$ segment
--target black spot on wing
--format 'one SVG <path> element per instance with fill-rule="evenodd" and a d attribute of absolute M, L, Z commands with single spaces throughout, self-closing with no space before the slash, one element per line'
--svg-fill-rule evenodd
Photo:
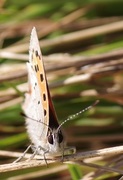
<path fill-rule="evenodd" d="M 44 108 L 44 116 L 46 116 L 47 112 Z"/>
<path fill-rule="evenodd" d="M 43 100 L 46 101 L 46 95 L 47 94 L 43 93 Z"/>
<path fill-rule="evenodd" d="M 37 49 L 35 52 L 36 57 L 40 56 L 39 55 Z"/>
<path fill-rule="evenodd" d="M 41 61 L 41 56 L 36 49 L 35 54 L 35 56 L 39 58 Z"/>
<path fill-rule="evenodd" d="M 35 71 L 38 72 L 39 70 L 39 68 L 38 64 L 36 65 L 34 65 Z"/>
<path fill-rule="evenodd" d="M 44 79 L 43 74 L 40 74 L 40 77 L 41 83 Z"/>
<path fill-rule="evenodd" d="M 37 85 L 37 82 L 35 82 L 34 86 L 34 90 Z"/>

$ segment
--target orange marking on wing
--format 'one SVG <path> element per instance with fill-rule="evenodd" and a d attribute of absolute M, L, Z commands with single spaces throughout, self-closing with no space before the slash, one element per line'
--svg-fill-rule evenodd
<path fill-rule="evenodd" d="M 41 100 L 44 108 L 45 111 L 46 109 L 46 116 L 44 116 L 45 120 L 45 122 L 48 126 L 49 122 L 49 107 L 48 96 L 47 92 L 46 79 L 44 68 L 43 61 L 42 63 L 42 59 L 41 55 L 39 59 L 39 56 L 36 56 L 36 52 L 34 52 L 33 55 L 33 66 L 34 70 L 36 68 L 34 67 L 38 65 L 38 69 L 39 68 L 36 73 L 37 78 L 39 87 L 40 87 Z M 46 100 L 43 99 L 43 94 L 45 94 Z M 41 73 L 43 76 L 43 81 L 41 81 Z"/>

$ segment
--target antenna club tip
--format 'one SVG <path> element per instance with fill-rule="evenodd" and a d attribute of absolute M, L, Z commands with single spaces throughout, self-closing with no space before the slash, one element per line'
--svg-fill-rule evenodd
<path fill-rule="evenodd" d="M 94 106 L 98 104 L 100 101 L 101 100 L 96 100 L 94 104 L 93 103 Z"/>

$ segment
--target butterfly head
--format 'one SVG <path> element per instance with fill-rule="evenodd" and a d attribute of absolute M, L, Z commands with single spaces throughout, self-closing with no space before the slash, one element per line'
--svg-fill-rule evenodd
<path fill-rule="evenodd" d="M 55 152 L 53 153 L 57 152 L 61 152 L 59 151 L 58 150 L 62 149 L 64 141 L 64 138 L 62 133 L 60 129 L 57 128 L 56 130 L 56 128 L 52 129 L 50 128 L 48 131 L 47 137 L 47 141 L 49 145 L 50 152 Z"/>

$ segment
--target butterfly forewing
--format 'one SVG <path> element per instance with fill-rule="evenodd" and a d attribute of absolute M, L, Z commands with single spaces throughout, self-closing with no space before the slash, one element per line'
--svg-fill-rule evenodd
<path fill-rule="evenodd" d="M 49 113 L 48 96 L 47 91 L 46 78 L 45 74 L 44 67 L 42 59 L 42 56 L 40 48 L 38 39 L 37 34 L 35 28 L 33 28 L 31 35 L 30 45 L 30 49 L 29 51 L 30 55 L 29 60 L 32 66 L 34 71 L 37 78 L 38 84 L 40 91 L 41 99 L 38 100 L 43 104 L 44 113 L 45 123 L 45 124 L 49 125 Z"/>
<path fill-rule="evenodd" d="M 25 100 L 23 104 L 23 109 L 27 117 L 26 119 L 27 129 L 28 132 L 30 136 L 31 141 L 35 144 L 40 144 L 36 141 L 41 141 L 42 138 L 44 141 L 47 134 L 49 122 L 49 107 L 48 100 L 47 87 L 46 80 L 43 63 L 42 61 L 42 57 L 38 40 L 37 35 L 35 28 L 33 28 L 31 35 L 30 43 L 29 56 L 29 63 L 27 63 L 28 75 L 29 86 L 29 90 L 26 94 Z M 39 123 L 36 122 L 39 121 Z"/>
<path fill-rule="evenodd" d="M 57 128 L 59 126 L 56 115 L 55 111 L 50 94 L 48 85 L 47 80 L 45 73 L 42 57 L 40 48 L 37 34 L 35 29 L 34 27 L 31 34 L 30 49 L 30 61 L 33 66 L 34 71 L 35 71 L 39 87 L 41 96 L 41 101 L 43 105 L 44 111 L 44 120 L 45 124 L 46 124 L 51 127 L 53 123 L 53 126 Z M 50 125 L 51 123 L 51 126 Z"/>
<path fill-rule="evenodd" d="M 53 145 L 50 146 L 54 146 L 54 144 L 50 143 L 48 137 L 49 133 L 53 138 L 52 133 L 56 131 L 59 125 L 57 119 L 56 115 L 52 101 L 50 94 L 46 77 L 43 62 L 39 44 L 37 34 L 35 28 L 33 28 L 31 35 L 30 45 L 29 54 L 29 63 L 27 63 L 28 74 L 29 90 L 26 94 L 25 100 L 23 104 L 23 109 L 27 118 L 26 117 L 27 130 L 29 134 L 30 138 L 32 142 L 35 146 L 37 148 L 41 146 L 42 147 L 47 151 L 51 152 L 51 154 L 54 153 L 54 155 L 59 151 L 60 146 L 59 141 L 60 137 L 62 137 L 62 133 L 60 130 L 60 135 L 59 135 L 58 139 L 56 134 L 56 139 L 53 140 L 59 145 L 56 145 L 56 147 L 50 147 L 49 143 Z"/>

